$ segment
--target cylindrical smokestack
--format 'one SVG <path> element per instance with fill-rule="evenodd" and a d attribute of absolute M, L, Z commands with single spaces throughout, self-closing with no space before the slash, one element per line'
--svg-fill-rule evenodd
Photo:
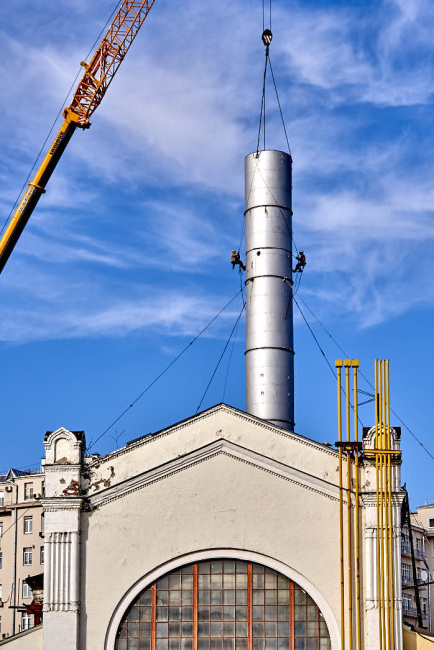
<path fill-rule="evenodd" d="M 247 156 L 245 162 L 246 271 L 246 411 L 292 431 L 294 427 L 294 361 L 293 338 L 292 271 L 292 160 L 290 155 L 279 151 L 258 151 Z"/>

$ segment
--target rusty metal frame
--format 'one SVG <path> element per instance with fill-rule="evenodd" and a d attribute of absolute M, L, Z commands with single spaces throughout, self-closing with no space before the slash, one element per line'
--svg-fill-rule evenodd
<path fill-rule="evenodd" d="M 193 650 L 197 650 L 198 646 L 198 564 L 194 562 L 193 567 Z"/>
<path fill-rule="evenodd" d="M 253 650 L 253 568 L 252 563 L 249 562 L 247 566 L 247 612 L 248 634 L 248 650 Z"/>
<path fill-rule="evenodd" d="M 290 650 L 295 650 L 295 594 L 294 583 L 291 579 L 289 582 L 289 620 L 290 628 L 289 632 L 290 636 Z"/>
<path fill-rule="evenodd" d="M 276 590 L 276 600 L 275 604 L 276 612 L 276 617 L 273 621 L 277 624 L 280 619 L 277 609 L 280 605 L 279 604 L 278 592 L 280 588 L 278 581 L 275 587 L 266 587 L 265 583 L 254 587 L 253 582 L 253 575 L 254 563 L 246 561 L 247 569 L 247 585 L 239 588 L 247 591 L 247 637 L 241 637 L 247 641 L 247 650 L 253 650 L 254 638 L 253 631 L 254 611 L 254 595 L 255 591 L 264 592 L 264 612 L 263 616 L 264 630 L 262 634 L 259 634 L 258 639 L 264 639 L 268 638 L 265 631 L 267 599 L 265 597 L 268 588 Z M 182 637 L 182 632 L 180 632 L 180 638 L 187 638 L 192 640 L 192 650 L 198 650 L 199 644 L 199 562 L 191 563 L 193 582 L 192 588 L 189 584 L 186 588 L 191 594 L 191 588 L 193 599 L 185 603 L 186 608 L 192 606 L 192 617 L 187 619 L 192 622 L 192 636 Z M 289 635 L 288 646 L 289 650 L 295 650 L 296 641 L 295 630 L 295 622 L 296 618 L 295 613 L 296 607 L 295 600 L 296 588 L 301 589 L 306 595 L 306 599 L 304 602 L 305 615 L 300 620 L 310 621 L 307 608 L 309 604 L 308 595 L 300 586 L 288 578 L 288 584 L 289 598 L 286 606 L 282 601 L 282 604 L 287 608 L 288 616 L 289 629 L 287 633 Z M 151 617 L 144 620 L 150 621 L 150 632 L 151 650 L 156 650 L 157 642 L 157 613 L 160 606 L 165 607 L 170 605 L 170 594 L 167 601 L 160 601 L 158 597 L 158 581 L 156 581 L 147 588 L 151 593 L 150 604 L 148 600 L 143 606 L 151 607 Z M 160 588 L 165 592 L 183 590 L 183 586 L 182 571 L 177 570 L 172 573 L 180 573 L 180 586 L 175 586 L 171 587 L 169 582 Z M 318 613 L 317 628 L 317 639 L 323 638 L 320 623 L 320 609 L 316 606 Z M 234 616 L 234 636 L 226 637 L 234 640 L 238 638 L 236 632 L 236 616 Z M 227 589 L 233 589 L 237 590 L 236 581 L 237 570 L 235 565 L 235 582 L 234 587 L 227 587 Z M 137 631 L 131 631 L 132 638 L 136 638 Z M 279 631 L 277 626 L 276 631 L 276 638 L 279 638 Z M 163 618 L 162 621 L 170 621 L 170 613 L 168 618 Z M 144 638 L 140 630 L 138 633 L 140 639 Z M 225 574 L 223 565 L 221 570 L 223 578 Z M 206 575 L 212 575 L 211 571 L 205 571 Z M 139 602 L 139 597 L 131 606 Z M 221 591 L 225 590 L 223 581 Z M 266 578 L 266 570 L 264 574 L 264 581 Z M 128 633 L 129 628 L 127 628 L 127 638 L 129 638 Z M 224 604 L 224 599 L 222 599 L 222 607 Z M 209 622 L 211 623 L 211 610 Z M 191 575 L 190 569 L 187 575 Z M 162 635 L 166 639 L 166 633 Z M 209 637 L 206 633 L 204 638 Z M 211 586 L 204 588 L 208 590 Z M 182 617 L 178 620 L 184 620 Z M 246 572 L 242 571 L 245 576 Z M 260 600 L 257 604 L 261 604 Z"/>

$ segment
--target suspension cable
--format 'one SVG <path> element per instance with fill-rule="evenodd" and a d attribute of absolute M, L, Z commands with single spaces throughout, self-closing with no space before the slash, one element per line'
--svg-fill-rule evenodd
<path fill-rule="evenodd" d="M 88 453 L 95 446 L 97 442 L 101 440 L 116 423 L 147 393 L 157 382 L 184 354 L 202 335 L 217 319 L 229 306 L 241 292 L 240 289 L 231 299 L 208 323 L 183 349 L 159 374 L 130 404 L 127 408 L 125 408 L 119 416 L 97 437 L 95 441 L 90 441 L 87 451 Z"/>
<path fill-rule="evenodd" d="M 235 329 L 237 328 L 243 312 L 245 308 L 245 304 L 243 301 L 243 305 L 238 316 L 224 347 L 219 359 L 209 381 L 204 393 L 196 410 L 196 414 L 197 414 L 204 400 L 213 380 L 216 373 L 225 353 L 234 333 Z"/>
<path fill-rule="evenodd" d="M 434 461 L 434 456 L 418 437 L 402 419 L 394 409 L 391 406 L 390 409 L 394 416 L 398 419 L 401 424 L 408 432 L 432 460 Z M 350 357 L 318 318 L 303 298 L 299 294 L 299 298 L 314 318 L 333 342 L 346 358 L 350 358 Z M 362 371 L 359 368 L 359 373 L 368 385 L 375 391 L 375 387 Z M 373 400 L 369 399 L 364 404 Z M 296 302 L 295 297 L 294 300 Z M 366 395 L 370 395 L 370 393 Z"/>
<path fill-rule="evenodd" d="M 293 300 L 297 306 L 301 315 L 317 345 L 320 351 L 332 373 L 336 380 L 337 378 L 336 372 L 327 357 L 318 340 L 308 322 L 297 301 L 293 294 Z M 357 414 L 357 420 L 363 428 L 363 423 L 360 417 Z M 353 412 L 355 413 L 354 405 L 350 401 L 350 406 Z M 344 395 L 346 394 L 344 389 L 342 386 L 342 392 Z"/>
<path fill-rule="evenodd" d="M 291 150 L 290 148 L 288 136 L 283 114 L 280 101 L 275 78 L 274 73 L 272 68 L 271 59 L 269 56 L 269 64 L 273 82 L 279 109 L 283 127 L 287 144 L 288 150 L 288 152 L 291 156 Z"/>

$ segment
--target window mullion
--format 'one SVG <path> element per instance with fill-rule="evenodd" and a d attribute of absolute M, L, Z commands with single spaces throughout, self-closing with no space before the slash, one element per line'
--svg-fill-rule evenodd
<path fill-rule="evenodd" d="M 290 650 L 294 650 L 295 646 L 295 602 L 294 583 L 291 579 L 289 582 L 289 620 L 290 624 L 289 628 L 290 640 Z"/>
<path fill-rule="evenodd" d="M 248 626 L 248 650 L 252 650 L 253 644 L 253 634 L 252 629 L 253 625 L 252 616 L 252 601 L 253 597 L 252 576 L 252 563 L 248 563 L 247 572 L 247 604 Z"/>
<path fill-rule="evenodd" d="M 151 650 L 156 650 L 156 622 L 157 606 L 156 608 L 157 602 L 157 586 L 155 582 L 151 588 L 152 599 L 151 616 Z"/>
<path fill-rule="evenodd" d="M 198 566 L 196 562 L 193 566 L 193 650 L 197 650 L 198 646 Z"/>

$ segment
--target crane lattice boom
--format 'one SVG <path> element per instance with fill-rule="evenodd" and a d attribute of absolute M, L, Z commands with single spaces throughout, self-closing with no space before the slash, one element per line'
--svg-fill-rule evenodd
<path fill-rule="evenodd" d="M 41 196 L 45 191 L 45 187 L 66 147 L 77 127 L 86 128 L 90 126 L 89 119 L 100 103 L 115 74 L 154 3 L 155 0 L 123 0 L 109 28 L 89 64 L 81 63 L 85 68 L 85 72 L 74 94 L 72 102 L 63 113 L 65 119 L 49 149 L 14 212 L 0 241 L 0 274 L 3 269 L 11 253 Z"/>
<path fill-rule="evenodd" d="M 90 116 L 96 110 L 115 74 L 151 8 L 155 0 L 124 0 L 107 32 L 89 64 L 81 63 L 87 69 L 75 92 L 74 97 L 70 105 L 65 111 L 65 116 L 70 109 L 79 116 L 79 127 L 88 125 Z"/>

